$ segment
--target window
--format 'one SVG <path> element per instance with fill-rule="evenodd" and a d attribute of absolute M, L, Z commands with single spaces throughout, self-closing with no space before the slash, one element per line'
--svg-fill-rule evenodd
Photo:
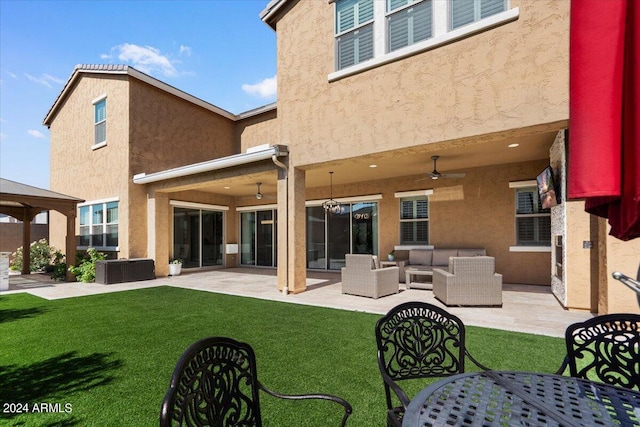
<path fill-rule="evenodd" d="M 451 15 L 451 29 L 455 29 L 460 27 L 480 20 L 504 11 L 506 10 L 506 0 L 451 0 L 451 5 L 450 9 Z"/>
<path fill-rule="evenodd" d="M 508 0 L 337 0 L 334 5 L 335 17 L 335 60 L 336 72 L 329 76 L 330 81 L 448 43 L 517 19 L 520 10 L 516 7 L 507 13 Z M 453 33 L 456 29 L 479 21 L 482 23 Z"/>
<path fill-rule="evenodd" d="M 551 242 L 551 218 L 550 209 L 543 209 L 538 194 L 537 187 L 525 187 L 516 189 L 516 211 L 515 215 L 516 229 L 516 246 L 550 246 Z"/>
<path fill-rule="evenodd" d="M 418 196 L 414 197 L 400 198 L 400 245 L 427 245 L 429 240 L 429 222 L 428 199 L 426 196 Z"/>
<path fill-rule="evenodd" d="M 94 102 L 94 116 L 95 132 L 94 145 L 105 144 L 106 142 L 106 97 L 102 97 L 102 98 Z"/>
<path fill-rule="evenodd" d="M 373 37 L 373 0 L 341 0 L 336 3 L 336 20 L 335 27 L 337 56 L 337 68 L 340 69 L 365 61 L 372 58 L 374 54 L 373 50 L 374 46 Z"/>
<path fill-rule="evenodd" d="M 387 0 L 387 41 L 388 51 L 393 51 L 429 38 L 432 36 L 432 4 L 431 0 Z"/>
<path fill-rule="evenodd" d="M 80 234 L 79 247 L 111 248 L 112 249 L 118 247 L 118 201 L 108 201 L 99 203 L 80 205 L 79 210 Z"/>

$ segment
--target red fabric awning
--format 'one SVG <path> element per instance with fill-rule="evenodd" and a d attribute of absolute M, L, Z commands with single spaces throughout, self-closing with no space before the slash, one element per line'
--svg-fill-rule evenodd
<path fill-rule="evenodd" d="M 622 240 L 629 240 L 640 236 L 640 113 L 638 107 L 640 99 L 640 80 L 638 62 L 640 58 L 640 0 L 571 0 L 570 41 L 570 117 L 568 191 L 568 198 L 585 198 L 587 212 L 609 219 L 611 228 L 610 234 Z"/>

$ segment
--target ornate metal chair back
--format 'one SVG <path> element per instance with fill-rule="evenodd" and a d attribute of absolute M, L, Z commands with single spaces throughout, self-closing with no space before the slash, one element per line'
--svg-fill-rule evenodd
<path fill-rule="evenodd" d="M 376 332 L 378 355 L 388 376 L 395 380 L 445 376 L 464 372 L 465 327 L 460 319 L 440 308 L 426 303 L 414 302 L 398 305 L 377 322 Z"/>
<path fill-rule="evenodd" d="M 386 315 L 379 319 L 376 325 L 376 338 L 378 350 L 378 363 L 384 384 L 387 406 L 387 425 L 392 426 L 400 425 L 406 407 L 409 403 L 409 397 L 396 381 L 435 377 L 441 377 L 464 372 L 465 350 L 465 326 L 459 318 L 436 306 L 420 302 L 408 302 L 391 309 Z M 394 405 L 393 394 L 399 399 L 401 406 Z"/>
<path fill-rule="evenodd" d="M 595 317 L 586 321 L 570 325 L 566 330 L 565 338 L 567 349 L 567 362 L 569 367 L 570 375 L 574 377 L 600 381 L 607 384 L 636 390 L 640 390 L 640 315 L 634 314 L 609 314 Z"/>
<path fill-rule="evenodd" d="M 249 426 L 262 426 L 259 398 L 259 390 L 256 372 L 256 361 L 253 349 L 247 344 L 223 337 L 212 337 L 196 342 L 187 349 L 177 363 L 161 409 L 161 426 Z"/>

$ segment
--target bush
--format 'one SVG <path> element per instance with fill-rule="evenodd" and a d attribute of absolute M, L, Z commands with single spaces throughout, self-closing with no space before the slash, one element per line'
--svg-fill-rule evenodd
<path fill-rule="evenodd" d="M 32 242 L 30 246 L 30 264 L 29 269 L 31 272 L 40 271 L 46 271 L 50 267 L 50 271 L 54 272 L 58 265 L 62 263 L 64 259 L 64 254 L 49 244 L 46 239 L 40 239 L 40 240 Z M 23 247 L 19 247 L 11 256 L 10 268 L 13 270 L 22 270 L 23 258 Z"/>
<path fill-rule="evenodd" d="M 92 282 L 95 281 L 96 271 L 96 262 L 107 258 L 107 255 L 98 251 L 94 248 L 88 248 L 83 259 L 77 267 L 73 266 L 69 268 L 70 272 L 75 275 L 77 279 L 84 283 Z"/>

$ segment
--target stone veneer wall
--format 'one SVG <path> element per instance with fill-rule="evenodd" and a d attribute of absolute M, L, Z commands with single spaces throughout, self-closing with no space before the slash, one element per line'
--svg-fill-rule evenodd
<path fill-rule="evenodd" d="M 567 185 L 566 182 L 565 131 L 560 131 L 550 149 L 550 163 L 554 171 L 554 178 L 556 181 L 556 187 L 561 190 L 559 196 L 561 199 L 559 204 L 551 208 L 551 290 L 558 300 L 566 307 L 567 306 L 566 271 L 566 257 L 565 242 L 567 241 L 566 224 L 566 214 L 567 204 L 565 198 Z M 555 250 L 559 238 L 563 241 L 563 248 L 559 251 Z M 557 263 L 560 262 L 564 268 L 558 269 Z M 557 255 L 560 255 L 560 260 L 557 259 Z"/>

